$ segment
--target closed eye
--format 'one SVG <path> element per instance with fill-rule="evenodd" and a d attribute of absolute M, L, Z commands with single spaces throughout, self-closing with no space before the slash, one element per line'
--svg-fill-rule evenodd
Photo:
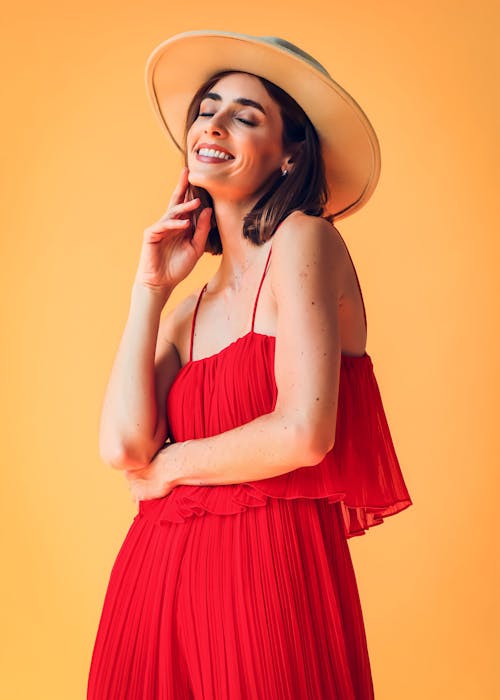
<path fill-rule="evenodd" d="M 256 126 L 254 123 L 249 121 L 242 118 L 236 117 L 238 120 L 250 126 Z M 201 113 L 197 116 L 213 116 L 213 114 L 209 113 Z"/>

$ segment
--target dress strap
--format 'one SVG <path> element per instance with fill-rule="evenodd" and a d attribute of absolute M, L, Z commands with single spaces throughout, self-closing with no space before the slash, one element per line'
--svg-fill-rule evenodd
<path fill-rule="evenodd" d="M 190 354 L 189 358 L 192 362 L 193 340 L 194 338 L 195 322 L 198 309 L 202 296 L 207 287 L 208 281 L 203 287 L 200 292 L 197 301 L 194 311 L 192 319 L 191 335 L 190 342 Z"/>
<path fill-rule="evenodd" d="M 365 324 L 365 328 L 367 329 L 367 321 L 366 310 L 362 290 L 360 285 L 358 276 L 357 271 L 347 246 L 345 246 L 348 254 L 355 274 L 356 280 L 360 295 L 362 303 L 363 312 Z M 252 321 L 252 332 L 254 329 L 254 324 L 256 312 L 257 304 L 264 278 L 267 271 L 269 262 L 271 256 L 272 248 L 271 244 L 265 268 L 260 283 L 256 297 L 254 307 Z"/>
<path fill-rule="evenodd" d="M 265 275 L 267 271 L 271 255 L 272 250 L 272 246 L 271 244 L 269 251 L 266 263 L 262 277 L 260 282 L 255 301 L 254 305 L 251 330 L 253 332 L 254 328 L 254 324 L 258 300 Z"/>
<path fill-rule="evenodd" d="M 362 303 L 364 318 L 365 324 L 365 328 L 367 331 L 367 321 L 365 305 L 362 292 L 357 273 L 356 269 L 348 248 L 344 240 L 341 235 L 341 237 L 349 257 L 355 274 L 356 280 L 360 295 Z"/>

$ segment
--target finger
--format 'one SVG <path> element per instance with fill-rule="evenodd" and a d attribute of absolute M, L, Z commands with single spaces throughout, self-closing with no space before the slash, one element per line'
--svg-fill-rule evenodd
<path fill-rule="evenodd" d="M 167 220 L 162 223 L 156 224 L 148 228 L 144 233 L 144 242 L 151 243 L 159 240 L 167 234 L 181 230 L 188 231 L 191 224 L 189 219 L 176 219 L 174 220 Z"/>
<path fill-rule="evenodd" d="M 187 188 L 189 184 L 189 170 L 187 166 L 183 166 L 179 174 L 178 180 L 176 188 L 177 192 L 177 199 L 171 204 L 181 203 L 184 201 Z"/>
<path fill-rule="evenodd" d="M 196 228 L 191 239 L 191 243 L 195 249 L 196 252 L 199 258 L 204 251 L 211 225 L 212 209 L 207 206 L 200 214 L 198 218 Z"/>
<path fill-rule="evenodd" d="M 188 183 L 188 177 L 189 171 L 187 166 L 184 166 L 181 171 L 179 177 L 176 187 L 175 187 L 169 202 L 168 209 L 174 205 L 183 202 Z"/>
<path fill-rule="evenodd" d="M 183 200 L 184 200 L 184 202 L 188 201 L 190 196 L 189 187 L 190 189 L 189 176 L 189 168 L 187 168 L 186 179 L 187 177 L 186 183 L 186 187 Z"/>
<path fill-rule="evenodd" d="M 154 224 L 146 229 L 145 228 L 144 234 L 144 238 L 148 240 L 149 234 L 154 233 L 162 232 L 168 230 L 175 230 L 182 229 L 187 226 L 185 225 L 190 223 L 190 219 L 167 219 L 167 220 Z"/>
<path fill-rule="evenodd" d="M 200 206 L 201 202 L 200 197 L 195 197 L 184 202 L 177 204 L 173 206 L 165 213 L 164 217 L 168 217 L 171 218 L 176 216 L 187 210 L 193 210 Z"/>
<path fill-rule="evenodd" d="M 184 202 L 176 204 L 168 208 L 158 220 L 160 222 L 177 217 L 185 212 L 193 211 L 201 205 L 201 201 L 199 197 L 195 197 Z"/>

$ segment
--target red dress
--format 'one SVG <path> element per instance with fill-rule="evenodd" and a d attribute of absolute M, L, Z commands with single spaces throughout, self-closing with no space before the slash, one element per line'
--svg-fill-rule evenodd
<path fill-rule="evenodd" d="M 139 502 L 139 508 L 113 565 L 95 642 L 88 679 L 87 700 L 103 700 L 372 700 L 374 694 L 362 612 L 347 540 L 412 505 L 395 452 L 369 354 L 359 356 L 342 355 L 341 363 L 335 445 L 320 463 L 271 478 L 239 484 L 201 486 L 179 485 L 164 497 Z M 197 309 L 206 286 L 202 288 L 192 319 L 190 359 L 177 374 L 166 399 L 171 441 L 201 438 L 221 433 L 273 411 L 277 396 L 274 369 L 275 337 L 253 331 L 258 298 L 271 253 L 271 248 L 255 300 L 251 330 L 216 354 L 196 360 L 191 359 Z"/>

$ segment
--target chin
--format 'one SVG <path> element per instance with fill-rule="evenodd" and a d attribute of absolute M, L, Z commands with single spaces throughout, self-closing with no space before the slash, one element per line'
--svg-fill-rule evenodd
<path fill-rule="evenodd" d="M 188 178 L 188 182 L 193 185 L 198 185 L 198 183 L 204 180 L 203 176 L 200 176 L 200 174 L 196 172 L 190 171 Z"/>
<path fill-rule="evenodd" d="M 198 187 L 204 189 L 209 193 L 210 186 L 210 182 L 211 182 L 209 178 L 206 178 L 194 176 L 193 178 L 189 178 L 189 182 L 191 186 L 196 187 Z"/>
<path fill-rule="evenodd" d="M 197 164 L 193 164 L 193 167 L 189 166 L 189 174 L 188 178 L 190 182 L 193 178 L 195 180 L 205 180 L 210 178 L 206 177 L 210 174 L 205 171 L 200 170 L 197 166 Z"/>

